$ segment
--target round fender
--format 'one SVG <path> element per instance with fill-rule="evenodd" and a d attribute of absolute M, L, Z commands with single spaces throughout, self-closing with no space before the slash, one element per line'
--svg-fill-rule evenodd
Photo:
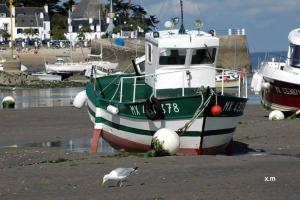
<path fill-rule="evenodd" d="M 144 105 L 145 113 L 148 119 L 152 120 L 163 119 L 164 115 L 163 110 L 159 101 L 159 100 L 154 97 L 150 98 L 152 99 L 147 99 Z"/>

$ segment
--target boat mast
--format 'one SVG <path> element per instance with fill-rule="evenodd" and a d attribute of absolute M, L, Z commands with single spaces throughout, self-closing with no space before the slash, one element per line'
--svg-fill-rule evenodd
<path fill-rule="evenodd" d="M 184 1 L 180 0 L 181 12 L 181 25 L 179 30 L 179 34 L 186 34 L 185 29 L 183 23 L 183 2 Z"/>
<path fill-rule="evenodd" d="M 68 29 L 70 41 L 70 58 L 73 63 L 73 57 L 72 53 L 73 49 L 73 43 L 71 29 L 72 24 L 71 15 L 71 8 L 69 8 L 69 14 L 68 12 L 69 16 L 69 20 L 68 18 L 69 25 Z"/>
<path fill-rule="evenodd" d="M 13 41 L 13 31 L 14 33 L 13 28 L 13 17 L 12 13 L 13 7 L 13 0 L 10 0 L 10 16 L 11 30 L 11 55 L 13 59 L 13 50 L 14 46 Z"/>
<path fill-rule="evenodd" d="M 102 54 L 103 56 L 103 51 L 101 39 L 101 30 L 102 32 L 101 27 L 101 1 L 99 0 L 99 30 L 100 34 L 99 32 L 100 46 L 100 58 L 101 62 L 103 59 L 101 58 L 103 58 Z"/>

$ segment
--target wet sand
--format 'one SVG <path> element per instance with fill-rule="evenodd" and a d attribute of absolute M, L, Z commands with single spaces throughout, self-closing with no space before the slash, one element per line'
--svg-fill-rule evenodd
<path fill-rule="evenodd" d="M 265 116 L 269 113 L 258 106 L 246 106 L 246 111 L 235 133 L 234 156 L 221 155 L 215 156 L 176 156 L 156 158 L 145 158 L 134 156 L 122 157 L 101 153 L 93 154 L 72 152 L 56 148 L 8 148 L 0 149 L 0 199 L 129 199 L 229 199 L 299 199 L 300 173 L 299 169 L 300 165 L 300 134 L 299 120 L 269 121 Z M 88 118 L 86 109 L 79 110 L 71 107 L 56 107 L 54 108 L 35 108 L 19 110 L 0 110 L 0 146 L 46 141 L 66 140 L 72 138 L 91 137 L 92 125 Z M 124 187 L 116 187 L 114 182 L 109 183 L 103 187 L 101 183 L 104 174 L 117 167 L 130 167 L 136 165 L 140 167 L 138 173 L 131 176 Z M 275 177 L 276 181 L 270 181 L 271 177 Z"/>

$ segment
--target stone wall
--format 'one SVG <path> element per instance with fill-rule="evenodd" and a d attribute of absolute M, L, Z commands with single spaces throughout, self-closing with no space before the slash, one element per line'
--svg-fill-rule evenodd
<path fill-rule="evenodd" d="M 133 69 L 131 60 L 135 58 L 137 53 L 137 57 L 144 55 L 144 40 L 128 39 L 125 40 L 125 46 L 119 46 L 115 45 L 114 40 L 115 39 L 100 39 L 96 40 L 93 40 L 92 45 L 91 54 L 94 54 L 99 55 L 100 53 L 100 48 L 102 43 L 103 55 L 103 60 L 106 61 L 114 62 L 118 62 L 119 64 L 118 70 L 122 71 L 126 71 L 133 72 Z"/>
<path fill-rule="evenodd" d="M 220 39 L 220 43 L 219 54 L 217 60 L 217 67 L 233 69 L 240 69 L 246 67 L 251 72 L 251 66 L 247 39 L 247 35 L 233 35 L 229 36 L 218 36 Z M 100 54 L 100 45 L 102 42 L 103 51 L 103 55 L 104 60 L 114 62 L 119 62 L 119 70 L 123 71 L 129 66 L 130 70 L 132 70 L 131 63 L 131 59 L 135 58 L 136 54 L 136 46 L 138 47 L 137 52 L 138 56 L 144 55 L 144 40 L 125 39 L 125 46 L 118 46 L 114 44 L 114 39 L 100 39 L 92 41 L 92 54 Z"/>
<path fill-rule="evenodd" d="M 220 40 L 220 45 L 218 58 L 217 62 L 217 66 L 219 67 L 233 69 L 240 69 L 244 67 L 246 67 L 248 71 L 251 71 L 251 67 L 249 51 L 248 47 L 247 36 L 245 35 L 235 35 L 233 36 L 219 36 Z"/>

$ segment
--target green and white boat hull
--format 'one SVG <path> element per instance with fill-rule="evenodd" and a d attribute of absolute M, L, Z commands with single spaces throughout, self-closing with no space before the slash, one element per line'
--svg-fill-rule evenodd
<path fill-rule="evenodd" d="M 164 111 L 164 119 L 154 120 L 149 120 L 145 114 L 144 107 L 145 101 L 126 103 L 113 103 L 106 100 L 97 95 L 91 84 L 87 88 L 87 99 L 88 112 L 91 120 L 94 124 L 95 131 L 101 132 L 101 137 L 105 140 L 112 146 L 117 149 L 121 149 L 132 152 L 142 152 L 150 150 L 152 137 L 156 131 L 162 128 L 168 128 L 172 130 L 177 131 L 190 121 L 202 100 L 201 96 L 192 96 L 172 98 L 165 98 L 159 99 Z M 223 150 L 231 142 L 233 135 L 235 129 L 243 112 L 247 99 L 243 98 L 228 96 L 218 96 L 218 103 L 223 109 L 222 115 L 218 117 L 214 117 L 210 114 L 210 110 L 215 102 L 213 98 L 209 104 L 205 109 L 202 115 L 195 119 L 195 120 L 188 130 L 180 135 L 180 151 L 186 154 L 215 154 Z M 106 109 L 109 104 L 119 109 L 118 114 L 113 114 Z"/>

